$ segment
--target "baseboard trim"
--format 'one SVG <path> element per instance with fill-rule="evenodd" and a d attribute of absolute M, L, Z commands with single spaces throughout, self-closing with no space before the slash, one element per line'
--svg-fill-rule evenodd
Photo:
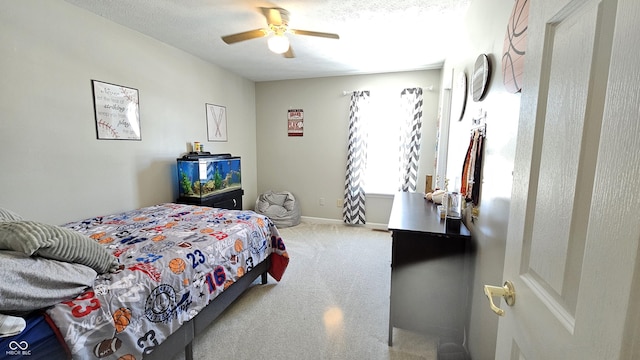
<path fill-rule="evenodd" d="M 306 223 L 317 224 L 343 225 L 348 226 L 352 226 L 345 224 L 342 220 L 322 218 L 315 217 L 301 216 L 301 221 Z M 368 223 L 362 226 L 364 227 L 374 229 L 372 230 L 388 231 L 388 224 L 382 223 Z"/>

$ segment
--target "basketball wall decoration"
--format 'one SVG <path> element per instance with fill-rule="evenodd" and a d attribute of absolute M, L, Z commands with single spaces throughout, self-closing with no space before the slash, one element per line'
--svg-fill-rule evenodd
<path fill-rule="evenodd" d="M 503 82 L 506 90 L 511 93 L 516 93 L 522 90 L 522 82 L 527 41 L 528 18 L 529 12 L 529 0 L 515 0 L 515 2 L 507 27 L 504 43 L 502 61 Z"/>

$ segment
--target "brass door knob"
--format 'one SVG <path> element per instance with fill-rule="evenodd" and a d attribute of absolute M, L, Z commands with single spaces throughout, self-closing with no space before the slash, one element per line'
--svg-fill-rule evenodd
<path fill-rule="evenodd" d="M 504 310 L 498 307 L 494 304 L 493 297 L 497 296 L 501 296 L 506 300 L 507 305 L 512 306 L 515 304 L 515 289 L 511 281 L 506 281 L 502 287 L 497 286 L 485 285 L 484 288 L 484 292 L 489 300 L 491 310 L 500 316 L 504 316 Z"/>

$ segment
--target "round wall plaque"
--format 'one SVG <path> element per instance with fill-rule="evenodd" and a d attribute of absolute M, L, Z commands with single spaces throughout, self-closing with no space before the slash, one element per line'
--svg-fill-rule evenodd
<path fill-rule="evenodd" d="M 464 114 L 466 102 L 467 92 L 467 80 L 466 73 L 463 71 L 458 74 L 458 78 L 454 80 L 452 92 L 451 109 L 451 118 L 459 121 L 462 120 Z"/>
<path fill-rule="evenodd" d="M 475 63 L 474 70 L 472 78 L 472 83 L 471 88 L 472 96 L 474 101 L 480 101 L 484 97 L 489 80 L 490 70 L 488 58 L 485 54 L 480 54 Z"/>
<path fill-rule="evenodd" d="M 527 35 L 529 8 L 529 0 L 516 0 L 508 23 L 504 41 L 502 63 L 503 82 L 506 90 L 511 93 L 516 93 L 521 91 L 527 40 Z"/>

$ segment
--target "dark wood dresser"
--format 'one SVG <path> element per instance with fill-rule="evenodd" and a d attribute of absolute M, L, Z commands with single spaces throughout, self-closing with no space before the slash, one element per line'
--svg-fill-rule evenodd
<path fill-rule="evenodd" d="M 401 192 L 395 195 L 389 221 L 388 228 L 392 232 L 391 285 L 389 331 L 389 346 L 392 346 L 393 327 L 439 336 L 441 342 L 451 342 L 462 344 L 469 315 L 469 300 L 472 277 L 472 240 L 469 230 L 462 223 L 457 230 L 447 226 L 446 220 L 440 218 L 436 205 L 426 200 L 421 193 Z"/>

